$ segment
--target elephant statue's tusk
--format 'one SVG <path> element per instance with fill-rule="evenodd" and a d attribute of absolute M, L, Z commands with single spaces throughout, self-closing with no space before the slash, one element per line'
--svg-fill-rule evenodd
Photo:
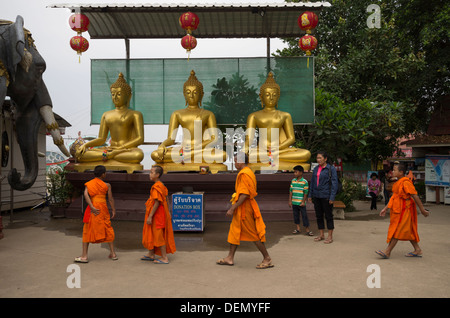
<path fill-rule="evenodd" d="M 64 141 L 60 133 L 58 124 L 57 124 L 53 114 L 52 107 L 48 105 L 45 105 L 40 108 L 40 113 L 46 125 L 48 131 L 49 131 L 53 138 L 54 144 L 58 146 L 58 147 L 63 153 L 65 156 L 70 157 L 71 156 L 64 144 Z"/>

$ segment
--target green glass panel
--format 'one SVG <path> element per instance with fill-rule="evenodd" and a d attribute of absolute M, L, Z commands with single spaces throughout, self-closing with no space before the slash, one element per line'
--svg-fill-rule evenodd
<path fill-rule="evenodd" d="M 183 85 L 190 75 L 191 70 L 195 71 L 197 77 L 204 87 L 203 107 L 214 112 L 218 125 L 245 124 L 247 117 L 250 113 L 261 109 L 261 103 L 259 97 L 259 89 L 266 79 L 268 67 L 274 73 L 275 79 L 281 88 L 281 96 L 279 102 L 279 109 L 290 113 L 293 119 L 294 124 L 306 124 L 314 122 L 314 58 L 297 57 L 289 58 L 257 58 L 188 59 L 147 59 L 115 60 L 95 59 L 91 61 L 91 124 L 99 124 L 103 113 L 114 107 L 110 97 L 110 85 L 115 82 L 121 71 L 132 88 L 134 94 L 129 107 L 142 112 L 145 124 L 168 124 L 172 112 L 185 107 L 185 102 L 183 94 Z"/>

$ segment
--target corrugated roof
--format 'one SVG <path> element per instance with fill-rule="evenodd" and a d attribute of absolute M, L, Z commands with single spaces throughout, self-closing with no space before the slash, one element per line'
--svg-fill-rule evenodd
<path fill-rule="evenodd" d="M 191 11 L 198 15 L 200 22 L 198 29 L 193 32 L 194 36 L 200 38 L 262 38 L 297 37 L 303 34 L 297 23 L 298 16 L 306 10 L 315 12 L 317 15 L 323 8 L 332 6 L 327 2 L 303 2 L 299 3 L 260 3 L 223 4 L 219 3 L 194 5 L 194 4 L 109 4 L 55 4 L 47 7 L 54 8 L 67 8 L 73 11 L 79 10 L 90 18 L 89 34 L 92 39 L 109 39 L 126 38 L 130 39 L 145 38 L 182 38 L 186 33 L 180 26 L 178 21 L 181 14 L 187 11 Z"/>

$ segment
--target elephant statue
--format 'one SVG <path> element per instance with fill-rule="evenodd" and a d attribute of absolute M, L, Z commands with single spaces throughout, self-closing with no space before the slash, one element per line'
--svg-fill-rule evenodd
<path fill-rule="evenodd" d="M 9 172 L 8 179 L 10 185 L 13 189 L 22 191 L 31 187 L 35 182 L 38 172 L 38 156 L 37 139 L 41 124 L 44 122 L 55 143 L 66 156 L 70 155 L 64 144 L 52 110 L 52 102 L 42 76 L 46 68 L 46 64 L 43 58 L 37 50 L 30 32 L 23 27 L 24 23 L 22 16 L 17 16 L 15 22 L 0 20 L 0 106 L 2 106 L 6 96 L 10 97 L 15 128 L 16 139 L 19 145 L 25 169 L 24 177 L 14 169 Z"/>

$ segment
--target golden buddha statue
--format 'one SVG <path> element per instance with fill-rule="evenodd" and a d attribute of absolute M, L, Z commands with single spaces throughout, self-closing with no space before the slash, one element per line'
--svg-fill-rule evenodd
<path fill-rule="evenodd" d="M 272 72 L 270 72 L 265 83 L 261 86 L 259 95 L 263 109 L 250 114 L 247 119 L 247 130 L 245 148 L 250 157 L 250 162 L 249 167 L 255 170 L 273 169 L 274 170 L 292 170 L 294 166 L 301 165 L 305 170 L 309 170 L 310 166 L 308 162 L 311 156 L 310 151 L 303 149 L 292 147 L 295 142 L 295 138 L 292 117 L 288 112 L 284 112 L 277 109 L 280 96 L 280 87 L 275 81 Z M 256 128 L 259 128 L 259 141 L 256 148 L 248 148 L 254 141 Z"/>
<path fill-rule="evenodd" d="M 112 84 L 110 88 L 112 100 L 115 106 L 115 109 L 107 111 L 103 114 L 101 119 L 98 138 L 92 140 L 79 146 L 75 155 L 78 163 L 74 164 L 74 169 L 80 172 L 93 169 L 97 165 L 103 165 L 109 170 L 126 170 L 129 174 L 136 170 L 143 170 L 143 166 L 139 163 L 144 159 L 144 154 L 142 150 L 137 147 L 144 142 L 144 132 L 143 117 L 141 112 L 129 109 L 129 104 L 131 99 L 132 93 L 131 87 L 125 81 L 121 72 L 116 82 Z M 111 140 L 110 146 L 101 146 L 105 144 L 109 132 Z"/>
<path fill-rule="evenodd" d="M 204 93 L 202 84 L 197 78 L 194 71 L 192 69 L 190 76 L 183 86 L 183 92 L 186 102 L 186 108 L 174 111 L 171 115 L 168 130 L 168 136 L 151 155 L 152 159 L 166 171 L 200 171 L 200 167 L 207 166 L 212 173 L 216 173 L 219 171 L 226 171 L 227 167 L 223 163 L 226 159 L 226 152 L 220 149 L 214 147 L 218 139 L 219 130 L 217 129 L 216 120 L 214 113 L 208 110 L 201 108 L 201 103 Z M 183 129 L 181 146 L 174 146 L 179 126 Z"/>

